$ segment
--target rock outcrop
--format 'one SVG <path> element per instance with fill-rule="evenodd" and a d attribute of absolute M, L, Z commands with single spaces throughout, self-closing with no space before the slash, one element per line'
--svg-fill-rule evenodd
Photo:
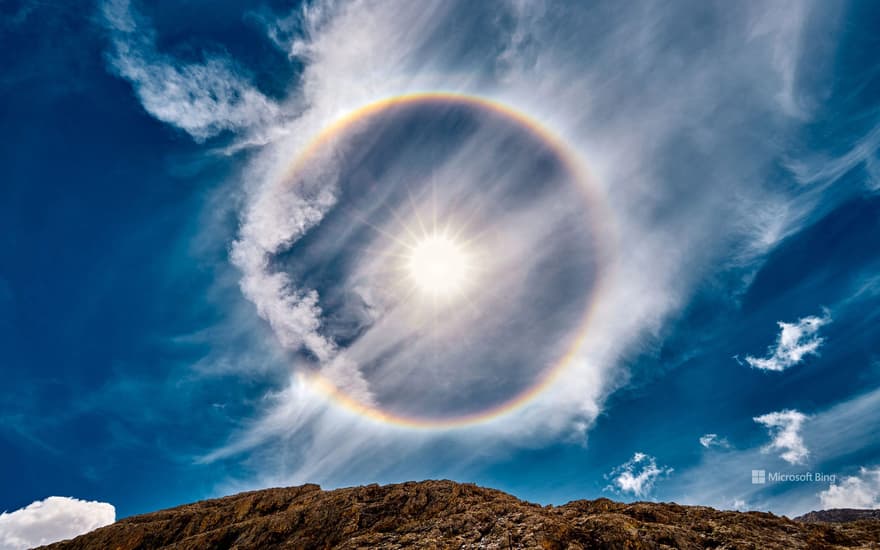
<path fill-rule="evenodd" d="M 503 549 L 526 548 L 557 549 L 694 549 L 815 550 L 880 548 L 880 520 L 862 520 L 848 523 L 800 522 L 767 513 L 720 511 L 711 508 L 647 502 L 624 504 L 605 499 L 574 501 L 563 506 L 544 506 L 528 503 L 500 491 L 448 481 L 425 481 L 382 486 L 374 485 L 325 491 L 314 485 L 248 492 L 124 519 L 80 537 L 45 547 L 60 550 L 93 549 L 127 550 L 142 549 L 287 549 L 364 548 Z"/>
<path fill-rule="evenodd" d="M 852 509 L 845 508 L 841 509 L 834 509 L 817 511 L 813 511 L 795 518 L 795 521 L 810 522 L 823 522 L 840 523 L 857 521 L 862 520 L 880 520 L 880 509 Z"/>

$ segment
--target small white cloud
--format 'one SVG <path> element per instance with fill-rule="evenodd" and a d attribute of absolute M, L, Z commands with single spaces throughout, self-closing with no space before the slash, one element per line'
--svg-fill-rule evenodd
<path fill-rule="evenodd" d="M 819 329 L 831 322 L 830 314 L 825 310 L 823 317 L 809 316 L 800 319 L 794 323 L 777 322 L 781 330 L 775 344 L 768 349 L 768 356 L 761 358 L 748 356 L 744 359 L 751 367 L 771 371 L 782 371 L 799 363 L 808 355 L 816 353 L 824 339 L 818 336 Z"/>
<path fill-rule="evenodd" d="M 729 448 L 730 445 L 726 438 L 720 437 L 714 433 L 703 434 L 699 439 L 700 444 L 706 448 L 714 447 Z"/>
<path fill-rule="evenodd" d="M 819 493 L 820 499 L 823 509 L 846 508 L 871 509 L 880 509 L 880 466 L 872 469 L 862 467 L 858 476 L 849 476 L 844 478 L 838 483 L 831 483 L 828 489 Z"/>
<path fill-rule="evenodd" d="M 67 497 L 52 496 L 40 501 L 36 501 L 21 509 L 8 513 L 0 513 L 0 550 L 17 550 L 35 547 L 75 537 L 114 522 L 116 513 L 114 506 L 107 503 L 81 500 Z"/>
<path fill-rule="evenodd" d="M 615 468 L 605 477 L 611 480 L 611 484 L 605 489 L 624 493 L 628 493 L 641 498 L 649 494 L 658 478 L 671 474 L 674 470 L 665 466 L 658 466 L 655 457 L 637 451 L 631 459 Z"/>
<path fill-rule="evenodd" d="M 772 441 L 761 450 L 766 453 L 778 450 L 783 451 L 779 457 L 791 464 L 800 464 L 808 457 L 809 451 L 805 445 L 800 433 L 801 426 L 808 417 L 797 410 L 783 410 L 752 418 L 754 421 L 767 427 Z"/>

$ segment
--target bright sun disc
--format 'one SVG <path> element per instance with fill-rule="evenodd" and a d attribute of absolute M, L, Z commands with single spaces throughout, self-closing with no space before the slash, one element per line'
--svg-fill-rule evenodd
<path fill-rule="evenodd" d="M 461 291 L 466 283 L 469 267 L 467 255 L 460 245 L 446 235 L 440 234 L 435 234 L 426 237 L 413 245 L 406 265 L 410 275 L 418 288 L 422 291 L 433 296 L 447 296 Z"/>

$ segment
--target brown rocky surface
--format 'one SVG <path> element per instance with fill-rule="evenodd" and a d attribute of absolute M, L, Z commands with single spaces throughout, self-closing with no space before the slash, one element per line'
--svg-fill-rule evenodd
<path fill-rule="evenodd" d="M 797 521 L 810 522 L 832 522 L 837 523 L 871 519 L 880 520 L 880 509 L 856 509 L 843 508 L 839 509 L 833 509 L 810 512 L 794 519 Z"/>
<path fill-rule="evenodd" d="M 562 506 L 538 506 L 499 491 L 448 481 L 425 481 L 382 486 L 374 485 L 325 491 L 314 485 L 247 492 L 124 519 L 80 537 L 45 547 L 60 550 L 91 549 L 125 550 L 144 549 L 249 549 L 282 548 L 290 549 L 363 548 L 500 549 L 527 548 L 558 549 L 706 549 L 880 549 L 880 520 L 872 519 L 839 524 L 800 522 L 767 513 L 720 511 L 711 508 L 647 502 L 624 504 L 605 499 L 575 501 Z"/>

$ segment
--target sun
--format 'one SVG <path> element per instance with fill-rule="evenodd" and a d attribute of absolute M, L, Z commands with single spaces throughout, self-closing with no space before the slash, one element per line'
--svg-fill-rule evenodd
<path fill-rule="evenodd" d="M 471 264 L 469 256 L 464 247 L 454 239 L 443 233 L 434 232 L 419 239 L 411 246 L 406 259 L 406 267 L 410 277 L 420 291 L 427 295 L 437 298 L 451 296 L 462 292 L 467 285 L 471 269 Z"/>

